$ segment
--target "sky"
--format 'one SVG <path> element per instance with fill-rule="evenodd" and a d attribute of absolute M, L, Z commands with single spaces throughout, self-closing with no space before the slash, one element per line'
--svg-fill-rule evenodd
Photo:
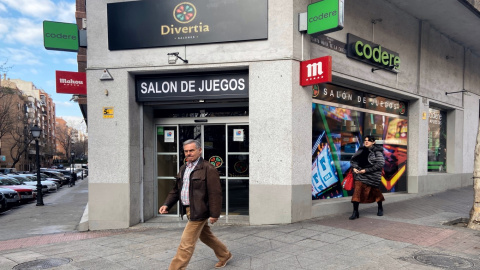
<path fill-rule="evenodd" d="M 42 89 L 50 95 L 56 105 L 56 116 L 65 119 L 69 126 L 76 128 L 83 123 L 83 117 L 77 103 L 69 100 L 73 98 L 71 94 L 56 94 L 55 79 L 55 71 L 77 71 L 76 52 L 66 52 L 50 50 L 45 50 L 43 42 L 43 20 L 70 23 L 75 23 L 75 0 L 0 0 L 0 64 L 7 62 L 5 66 L 10 67 L 7 71 L 7 78 L 14 79 L 19 79 L 32 82 L 37 88 Z M 5 72 L 1 72 L 2 79 Z"/>

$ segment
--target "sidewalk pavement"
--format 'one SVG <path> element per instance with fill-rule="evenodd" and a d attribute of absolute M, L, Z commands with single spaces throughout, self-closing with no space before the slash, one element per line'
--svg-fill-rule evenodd
<path fill-rule="evenodd" d="M 342 213 L 337 215 L 313 219 L 292 224 L 255 226 L 241 225 L 214 225 L 212 230 L 231 250 L 233 258 L 224 269 L 407 269 L 480 269 L 480 231 L 471 230 L 465 227 L 462 218 L 467 220 L 473 201 L 473 187 L 469 186 L 431 195 L 415 196 L 408 200 L 388 203 L 388 199 L 384 202 L 384 216 L 380 217 L 376 216 L 376 208 L 360 206 L 360 218 L 352 221 L 347 219 L 351 213 Z M 84 232 L 69 232 L 0 241 L 0 269 L 166 269 L 175 253 L 184 227 L 184 221 L 171 217 L 158 217 L 149 222 L 134 226 L 128 229 Z M 212 251 L 200 241 L 188 268 L 193 270 L 212 269 L 217 261 Z M 47 268 L 46 263 L 59 266 L 52 268 Z M 38 268 L 39 263 L 44 263 L 44 268 Z"/>

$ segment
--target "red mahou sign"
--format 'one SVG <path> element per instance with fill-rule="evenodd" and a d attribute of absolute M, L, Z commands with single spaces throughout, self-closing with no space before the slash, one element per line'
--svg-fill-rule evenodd
<path fill-rule="evenodd" d="M 306 86 L 323 83 L 332 82 L 332 56 L 326 56 L 318 58 L 300 62 L 300 86 Z"/>
<path fill-rule="evenodd" d="M 80 95 L 87 95 L 86 74 L 85 72 L 76 72 L 60 71 L 56 71 L 56 93 L 60 93 Z"/>

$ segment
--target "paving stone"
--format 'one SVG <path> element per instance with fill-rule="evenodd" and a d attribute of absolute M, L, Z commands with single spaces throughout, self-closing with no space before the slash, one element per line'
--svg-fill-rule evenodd
<path fill-rule="evenodd" d="M 131 268 L 122 265 L 115 262 L 111 262 L 111 261 L 100 258 L 96 259 L 87 261 L 76 262 L 74 261 L 70 263 L 73 266 L 77 267 L 81 269 L 93 269 L 110 270 L 114 270 L 116 269 L 120 270 L 129 269 Z"/>
<path fill-rule="evenodd" d="M 339 245 L 348 247 L 353 248 L 359 248 L 364 247 L 370 245 L 372 245 L 372 243 L 370 242 L 359 240 L 355 240 L 350 238 L 346 238 L 336 243 Z"/>
<path fill-rule="evenodd" d="M 11 269 L 16 265 L 19 263 L 9 259 L 2 256 L 0 256 L 0 269 L 2 268 L 7 269 Z"/>
<path fill-rule="evenodd" d="M 287 233 L 277 231 L 267 230 L 263 230 L 265 231 L 261 231 L 253 235 L 255 236 L 264 238 L 268 239 L 272 239 L 278 237 L 280 235 L 286 234 Z"/>
<path fill-rule="evenodd" d="M 240 253 L 245 255 L 252 256 L 258 255 L 262 253 L 270 251 L 271 249 L 270 247 L 266 247 L 250 246 L 246 246 L 246 247 L 235 250 L 235 253 Z"/>
<path fill-rule="evenodd" d="M 287 245 L 289 246 L 281 245 L 283 246 L 274 250 L 276 251 L 293 255 L 306 254 L 304 253 L 315 251 L 316 249 L 315 247 L 299 246 L 297 242 L 297 245 Z"/>
<path fill-rule="evenodd" d="M 14 253 L 11 253 L 3 255 L 5 258 L 15 262 L 20 263 L 28 261 L 36 260 L 38 258 L 44 257 L 44 255 L 39 253 L 27 250 L 23 251 L 18 251 Z"/>
<path fill-rule="evenodd" d="M 462 217 L 468 217 L 472 195 L 471 186 L 430 196 L 413 196 L 410 200 L 393 203 L 385 203 L 386 215 L 377 218 L 375 206 L 361 209 L 361 218 L 351 221 L 347 219 L 345 214 L 313 219 L 292 224 L 257 226 L 213 226 L 214 234 L 228 246 L 234 256 L 225 269 L 347 269 L 364 270 L 393 269 L 418 270 L 439 269 L 430 265 L 426 265 L 413 259 L 413 255 L 422 252 L 434 252 L 471 260 L 480 264 L 480 232 L 460 227 L 444 225 L 445 222 Z M 19 263 L 44 258 L 68 257 L 74 260 L 70 263 L 54 269 L 87 269 L 91 270 L 126 269 L 167 269 L 176 251 L 185 223 L 171 220 L 167 222 L 155 222 L 155 227 L 139 226 L 132 229 L 100 231 L 81 233 L 71 232 L 0 241 L 0 269 L 11 269 Z M 216 262 L 216 258 L 212 250 L 199 241 L 188 269 L 194 270 L 211 269 Z"/>
<path fill-rule="evenodd" d="M 276 240 L 280 242 L 289 243 L 295 243 L 303 240 L 306 239 L 305 237 L 288 234 L 284 235 L 281 235 L 272 239 Z"/>
<path fill-rule="evenodd" d="M 339 228 L 334 228 L 336 229 L 329 230 L 328 233 L 331 234 L 337 235 L 345 237 L 351 237 L 360 234 L 359 232 L 355 231 L 348 230 Z"/>
<path fill-rule="evenodd" d="M 338 242 L 346 238 L 346 236 L 342 236 L 334 234 L 327 233 L 324 233 L 316 235 L 310 238 L 316 240 L 333 244 Z"/>

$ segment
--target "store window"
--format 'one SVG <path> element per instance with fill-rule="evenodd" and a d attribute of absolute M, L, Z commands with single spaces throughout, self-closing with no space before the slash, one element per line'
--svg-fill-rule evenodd
<path fill-rule="evenodd" d="M 437 108 L 431 107 L 429 110 L 428 137 L 428 172 L 446 172 L 447 168 L 446 160 L 447 154 L 447 150 L 446 146 L 447 140 L 447 126 L 446 119 L 447 112 L 443 110 Z"/>
<path fill-rule="evenodd" d="M 353 190 L 344 189 L 345 179 L 351 177 L 350 159 L 362 144 L 364 136 L 369 135 L 375 136 L 378 144 L 383 145 L 385 160 L 385 165 L 383 169 L 381 191 L 386 192 L 406 191 L 407 141 L 408 127 L 407 110 L 406 103 L 333 85 L 326 84 L 324 85 L 314 85 L 313 90 L 312 117 L 312 200 L 352 196 Z"/>

